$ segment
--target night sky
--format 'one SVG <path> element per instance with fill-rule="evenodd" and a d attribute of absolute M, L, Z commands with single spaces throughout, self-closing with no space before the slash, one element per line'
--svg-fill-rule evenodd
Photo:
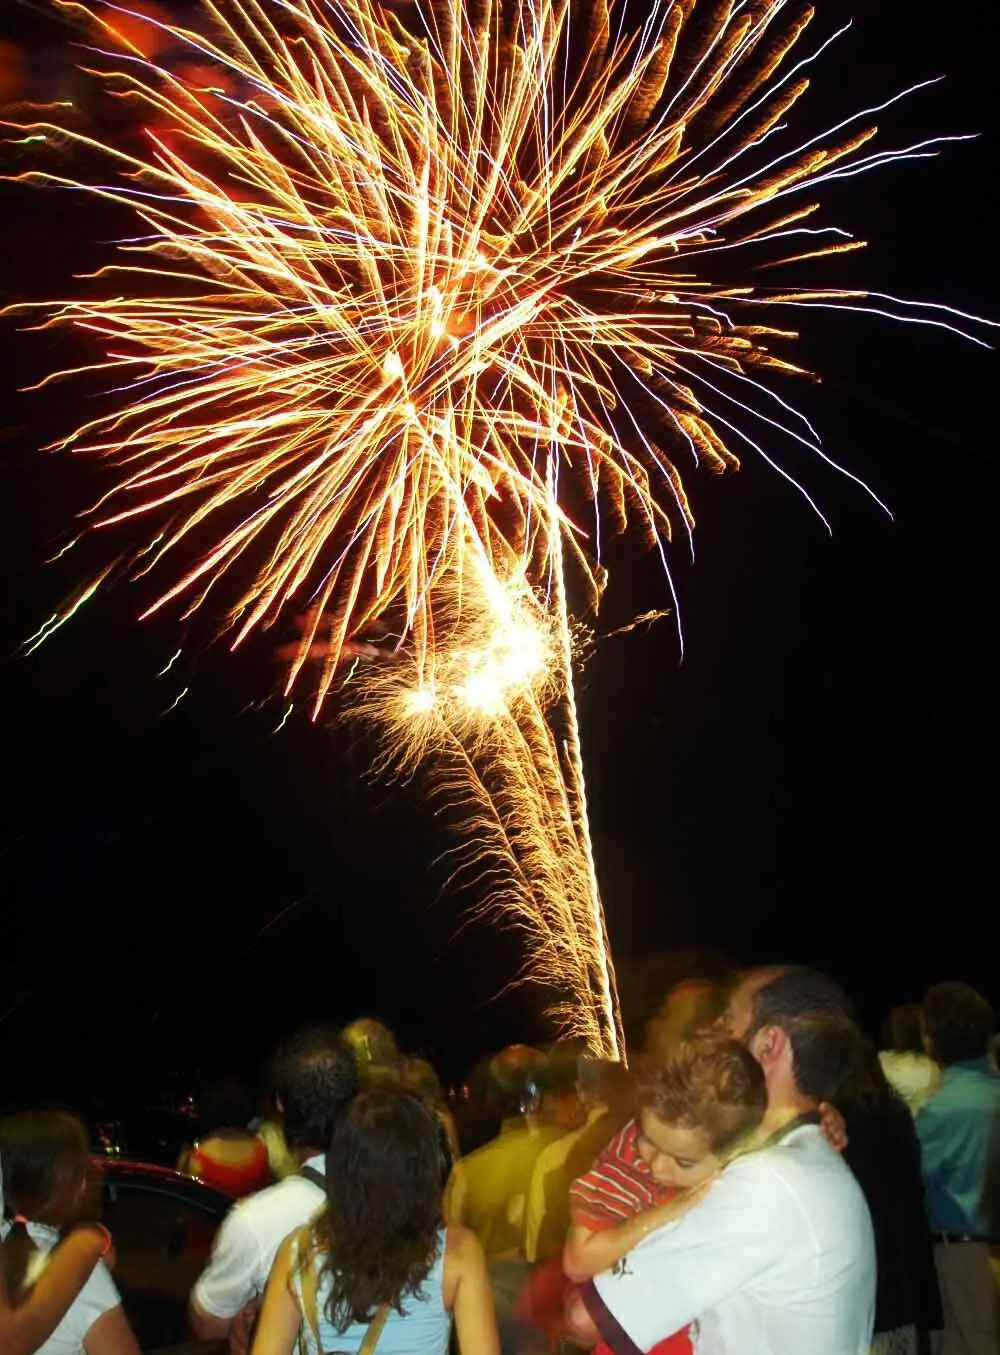
<path fill-rule="evenodd" d="M 826 968 L 852 988 L 870 1024 L 937 978 L 964 977 L 997 999 L 995 639 L 998 477 L 994 408 L 997 356 L 939 331 L 817 311 L 803 313 L 803 357 L 824 381 L 783 389 L 821 430 L 828 453 L 865 479 L 893 511 L 892 521 L 850 480 L 789 454 L 833 524 L 833 537 L 788 486 L 747 454 L 739 475 L 688 479 L 698 524 L 694 567 L 680 544 L 672 557 L 686 648 L 680 661 L 674 619 L 600 643 L 578 681 L 595 846 L 612 941 L 627 978 L 638 958 L 705 946 L 743 963 L 796 958 Z M 27 659 L 20 644 L 116 545 L 101 538 L 46 566 L 97 486 L 92 469 L 36 449 L 79 421 L 86 399 L 79 386 L 16 394 L 67 355 L 67 340 L 19 334 L 9 319 L 0 328 L 0 527 L 6 808 L 0 827 L 0 1040 L 6 1101 L 73 1088 L 110 1098 L 227 1062 L 252 1067 L 273 1038 L 305 1018 L 379 1014 L 451 1075 L 508 1040 L 545 1038 L 539 995 L 526 988 L 495 998 L 523 959 L 515 940 L 480 922 L 455 935 L 463 904 L 429 865 L 446 840 L 418 792 L 364 784 L 365 748 L 295 712 L 279 732 L 283 702 L 247 709 L 275 688 L 281 671 L 266 643 L 232 659 L 223 647 L 199 650 L 157 677 L 181 642 L 176 617 L 136 624 L 142 590 L 124 583 L 90 601 L 67 628 Z M 933 28 L 891 19 L 899 4 L 820 2 L 824 31 L 855 11 L 856 24 L 818 71 L 806 120 L 828 121 L 929 75 L 948 78 L 882 117 L 883 145 L 902 145 L 941 132 L 982 134 L 940 156 L 831 186 L 828 217 L 872 243 L 863 255 L 817 266 L 817 277 L 1000 317 L 996 283 L 996 113 L 988 94 L 996 45 L 996 5 L 955 0 Z M 82 200 L 6 186 L 0 191 L 0 288 L 8 298 L 65 292 L 72 274 L 97 261 L 114 225 Z M 657 558 L 627 540 L 613 544 L 603 631 L 670 601 Z M 4 6 L 5 33 L 39 50 L 45 25 L 20 5 Z"/>

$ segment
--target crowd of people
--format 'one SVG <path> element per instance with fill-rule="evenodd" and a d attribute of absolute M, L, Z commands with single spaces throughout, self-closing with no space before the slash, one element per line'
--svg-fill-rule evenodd
<path fill-rule="evenodd" d="M 257 1120 L 232 1079 L 218 1084 L 201 1106 L 204 1133 L 183 1151 L 178 1166 L 235 1198 L 188 1300 L 192 1337 L 239 1355 L 445 1355 L 544 1355 L 595 1348 L 602 1355 L 996 1355 L 1000 1350 L 1000 1085 L 991 1005 L 965 983 L 938 983 L 917 1006 L 892 1012 L 879 1053 L 857 1025 L 850 1000 L 836 982 L 809 968 L 775 967 L 737 974 L 729 984 L 692 980 L 673 987 L 646 1031 L 646 1047 L 628 1069 L 567 1044 L 544 1050 L 514 1045 L 478 1066 L 457 1098 L 447 1098 L 430 1063 L 401 1055 L 392 1033 L 373 1019 L 299 1033 L 284 1046 L 275 1062 L 270 1106 Z M 100 1225 L 75 1223 L 87 1185 L 87 1138 L 83 1123 L 63 1111 L 33 1110 L 0 1120 L 5 1199 L 0 1296 L 0 1355 L 138 1355 L 115 1285 L 113 1240 Z"/>

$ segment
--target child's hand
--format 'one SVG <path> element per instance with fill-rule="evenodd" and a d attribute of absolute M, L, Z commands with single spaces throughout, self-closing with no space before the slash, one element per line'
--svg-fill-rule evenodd
<path fill-rule="evenodd" d="M 848 1144 L 848 1138 L 845 1119 L 838 1109 L 827 1101 L 819 1104 L 820 1122 L 820 1127 L 828 1143 L 838 1152 L 843 1152 Z"/>

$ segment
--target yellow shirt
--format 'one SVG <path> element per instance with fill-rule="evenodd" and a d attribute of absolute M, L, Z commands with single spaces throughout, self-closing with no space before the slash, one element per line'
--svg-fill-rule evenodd
<path fill-rule="evenodd" d="M 455 1164 L 445 1189 L 444 1210 L 446 1221 L 464 1224 L 476 1234 L 489 1260 L 524 1256 L 524 1221 L 526 1201 L 535 1168 L 542 1151 L 563 1135 L 559 1128 L 536 1124 L 528 1116 L 504 1120 L 499 1135 L 481 1148 L 461 1159 Z"/>

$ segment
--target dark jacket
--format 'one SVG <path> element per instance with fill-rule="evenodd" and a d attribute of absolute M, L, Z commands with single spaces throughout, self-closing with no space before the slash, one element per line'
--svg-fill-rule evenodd
<path fill-rule="evenodd" d="M 919 1148 L 910 1111 L 893 1092 L 853 1105 L 840 1105 L 847 1124 L 848 1144 L 843 1154 L 864 1192 L 872 1218 L 878 1267 L 875 1332 L 880 1333 L 913 1323 L 920 1332 L 940 1330 L 943 1324 L 939 1289 L 925 1207 Z"/>

